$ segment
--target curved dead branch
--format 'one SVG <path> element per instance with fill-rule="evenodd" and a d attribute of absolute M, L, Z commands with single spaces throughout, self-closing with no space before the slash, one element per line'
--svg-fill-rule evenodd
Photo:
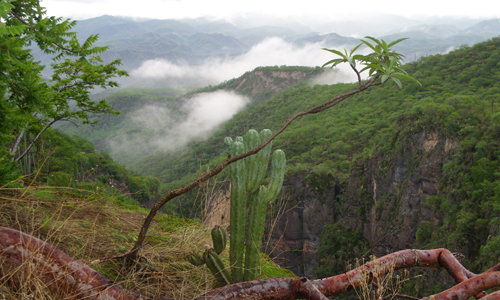
<path fill-rule="evenodd" d="M 369 88 L 381 84 L 376 80 L 380 77 L 376 75 L 369 80 L 362 84 L 360 83 L 358 87 L 353 90 L 337 96 L 321 104 L 295 114 L 286 120 L 284 124 L 265 141 L 253 149 L 234 157 L 228 156 L 226 160 L 211 170 L 207 172 L 203 176 L 182 188 L 173 190 L 161 199 L 152 207 L 141 228 L 136 242 L 133 249 L 127 257 L 132 260 L 136 259 L 137 251 L 133 251 L 144 243 L 145 238 L 152 221 L 159 210 L 167 203 L 171 200 L 179 196 L 188 192 L 194 188 L 200 185 L 221 172 L 225 168 L 231 164 L 239 160 L 249 156 L 255 154 L 261 150 L 280 134 L 295 120 L 309 114 L 315 114 L 323 111 L 336 105 L 342 101 Z"/>
<path fill-rule="evenodd" d="M 431 250 L 404 250 L 390 254 L 365 264 L 344 274 L 317 280 L 309 280 L 305 278 L 268 278 L 239 283 L 213 290 L 195 299 L 198 300 L 259 299 L 289 300 L 296 299 L 326 300 L 330 296 L 341 294 L 395 270 L 417 267 L 444 268 L 456 281 L 457 285 L 440 293 L 422 299 L 448 300 L 460 300 L 472 297 L 481 297 L 486 300 L 500 299 L 500 291 L 486 296 L 485 290 L 500 287 L 500 264 L 479 275 L 474 274 L 461 265 L 449 250 L 443 249 L 433 249 Z M 144 299 L 152 299 L 153 297 L 118 286 L 82 262 L 74 259 L 55 247 L 39 239 L 10 228 L 0 227 L 0 277 L 14 284 L 27 273 L 38 276 L 44 283 L 48 290 L 52 292 L 71 296 L 75 298 L 121 300 Z M 175 300 L 165 297 L 154 299 Z"/>

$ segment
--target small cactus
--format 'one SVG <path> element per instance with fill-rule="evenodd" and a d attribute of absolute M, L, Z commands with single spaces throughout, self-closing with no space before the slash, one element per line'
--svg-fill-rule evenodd
<path fill-rule="evenodd" d="M 195 266 L 200 266 L 204 264 L 205 264 L 205 262 L 202 256 L 201 256 L 194 251 L 186 255 L 186 260 L 187 260 L 192 264 Z"/>
<path fill-rule="evenodd" d="M 214 276 L 218 282 L 220 286 L 228 285 L 232 283 L 229 274 L 222 261 L 214 249 L 208 249 L 203 253 L 203 258 L 207 266 Z"/>
<path fill-rule="evenodd" d="M 223 227 L 217 226 L 216 226 L 212 229 L 211 234 L 213 243 L 213 247 L 215 251 L 217 254 L 221 254 L 225 248 L 226 246 L 227 241 L 226 232 Z"/>

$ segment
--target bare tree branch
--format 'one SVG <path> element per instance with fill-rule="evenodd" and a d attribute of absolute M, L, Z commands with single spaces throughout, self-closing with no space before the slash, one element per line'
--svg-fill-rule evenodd
<path fill-rule="evenodd" d="M 13 157 L 11 161 L 13 162 L 17 162 L 26 155 L 43 133 L 46 130 L 53 124 L 59 120 L 60 119 L 54 119 L 43 128 L 37 135 L 33 140 L 30 145 L 26 148 L 24 152 L 16 158 Z"/>
<path fill-rule="evenodd" d="M 9 153 L 10 155 L 14 156 L 17 152 L 21 141 L 24 136 L 26 130 L 27 129 L 23 128 L 20 133 L 19 133 L 13 146 L 10 150 Z"/>
<path fill-rule="evenodd" d="M 350 64 L 349 64 L 353 70 L 356 73 L 357 77 L 359 86 L 360 84 L 361 86 L 362 82 L 360 74 L 357 69 L 356 69 L 354 65 Z"/>

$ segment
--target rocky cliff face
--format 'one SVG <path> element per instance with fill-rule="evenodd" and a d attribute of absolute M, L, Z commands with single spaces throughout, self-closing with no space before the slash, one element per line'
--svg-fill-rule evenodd
<path fill-rule="evenodd" d="M 390 153 L 374 153 L 370 159 L 360 162 L 354 167 L 348 182 L 342 186 L 331 176 L 314 174 L 300 175 L 287 179 L 284 185 L 284 194 L 287 201 L 284 208 L 285 212 L 270 235 L 270 246 L 266 250 L 277 263 L 291 270 L 300 276 L 315 277 L 314 270 L 318 263 L 317 250 L 320 244 L 320 237 L 323 226 L 335 222 L 344 226 L 360 230 L 373 248 L 371 252 L 377 256 L 412 247 L 416 237 L 417 226 L 422 222 L 439 223 L 440 219 L 426 203 L 426 197 L 437 194 L 437 184 L 442 171 L 442 165 L 450 159 L 452 151 L 457 146 L 456 142 L 437 132 L 428 132 L 424 130 L 405 139 Z"/>
<path fill-rule="evenodd" d="M 451 153 L 458 143 L 437 132 L 428 132 L 424 130 L 406 139 L 391 153 L 375 153 L 372 158 L 357 165 L 352 172 L 349 181 L 347 191 L 347 199 L 339 213 L 339 222 L 343 225 L 360 230 L 373 248 L 372 253 L 378 256 L 403 249 L 410 248 L 415 241 L 417 228 L 421 222 L 439 223 L 441 218 L 434 213 L 430 205 L 426 204 L 426 198 L 438 193 L 437 183 L 442 173 L 442 166 L 451 159 Z"/>
<path fill-rule="evenodd" d="M 308 71 L 290 70 L 261 70 L 257 69 L 240 77 L 241 80 L 234 89 L 236 91 L 253 96 L 264 91 L 268 91 L 275 93 L 288 88 L 303 81 L 308 79 L 315 74 L 314 69 Z"/>
<path fill-rule="evenodd" d="M 321 231 L 323 226 L 330 223 L 334 220 L 337 197 L 341 188 L 332 176 L 321 174 L 299 174 L 290 178 L 286 178 L 282 191 L 284 201 L 280 210 L 284 213 L 278 216 L 278 222 L 272 226 L 267 226 L 267 246 L 264 250 L 282 267 L 289 269 L 299 276 L 305 276 L 312 278 L 314 274 L 314 268 L 318 262 L 316 253 L 320 242 Z"/>

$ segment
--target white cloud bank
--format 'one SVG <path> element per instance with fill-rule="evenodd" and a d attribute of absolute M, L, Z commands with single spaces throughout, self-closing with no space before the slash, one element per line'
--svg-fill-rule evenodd
<path fill-rule="evenodd" d="M 280 38 L 274 37 L 266 39 L 252 48 L 247 52 L 238 56 L 209 60 L 200 65 L 178 65 L 166 60 L 159 59 L 146 61 L 138 68 L 130 73 L 132 76 L 145 79 L 152 78 L 156 79 L 165 78 L 174 78 L 180 80 L 203 82 L 210 84 L 217 84 L 226 80 L 238 77 L 249 71 L 261 66 L 274 66 L 278 65 L 297 66 L 320 66 L 333 58 L 332 54 L 326 51 L 320 50 L 325 46 L 318 43 L 307 44 L 304 46 L 297 46 L 287 42 Z M 356 81 L 356 75 L 346 66 L 341 65 L 340 69 L 348 77 L 339 77 L 337 82 L 351 82 Z M 340 45 L 340 49 L 345 48 Z"/>
<path fill-rule="evenodd" d="M 187 100 L 180 109 L 182 117 L 165 107 L 154 105 L 148 105 L 130 114 L 129 119 L 133 128 L 137 128 L 139 133 L 124 134 L 119 137 L 110 140 L 109 145 L 113 154 L 140 153 L 146 154 L 159 151 L 171 151 L 179 149 L 183 147 L 192 140 L 197 139 L 203 139 L 209 136 L 218 126 L 232 118 L 232 116 L 245 107 L 249 100 L 248 98 L 237 94 L 233 92 L 221 91 L 217 91 L 212 93 L 204 93 L 198 94 Z"/>
<path fill-rule="evenodd" d="M 206 138 L 219 126 L 245 107 L 249 99 L 233 92 L 219 91 L 211 93 L 203 93 L 186 100 L 179 113 L 175 114 L 165 106 L 149 105 L 128 115 L 130 127 L 134 128 L 131 133 L 112 139 L 109 143 L 113 155 L 129 154 L 128 156 L 138 153 L 146 154 L 161 151 L 172 151 L 180 149 L 192 140 Z M 150 79 L 173 78 L 179 82 L 188 81 L 206 82 L 206 84 L 216 84 L 237 77 L 260 66 L 286 65 L 291 66 L 315 66 L 322 65 L 333 57 L 331 53 L 320 49 L 325 46 L 319 43 L 296 46 L 279 38 L 269 38 L 254 47 L 246 53 L 235 57 L 207 61 L 203 64 L 194 66 L 186 65 L 178 65 L 165 60 L 150 60 L 145 62 L 137 69 L 131 72 L 132 76 L 144 79 Z M 314 80 L 311 84 L 332 84 L 338 82 L 352 82 L 358 79 L 349 67 L 340 65 L 340 70 L 324 73 Z"/>

